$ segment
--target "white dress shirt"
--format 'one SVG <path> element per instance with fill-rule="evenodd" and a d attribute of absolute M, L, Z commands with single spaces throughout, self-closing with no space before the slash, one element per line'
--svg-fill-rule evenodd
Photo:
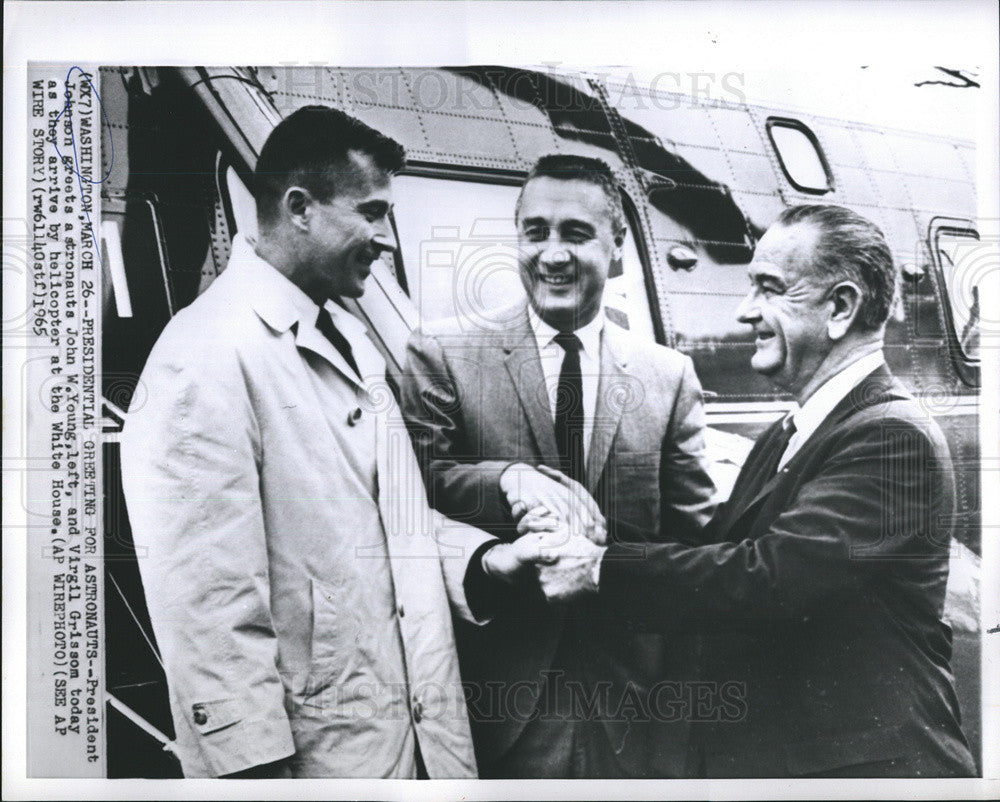
<path fill-rule="evenodd" d="M 884 363 L 884 356 L 881 349 L 858 358 L 828 380 L 811 395 L 802 406 L 788 414 L 794 422 L 796 429 L 778 465 L 780 471 L 805 443 L 839 403 L 866 377 Z"/>
<path fill-rule="evenodd" d="M 583 438 L 585 459 L 588 454 L 593 429 L 600 372 L 600 346 L 605 321 L 603 308 L 590 323 L 573 332 L 581 341 L 580 360 L 583 400 L 584 425 Z M 529 319 L 536 341 L 550 406 L 550 411 L 554 421 L 556 414 L 556 401 L 559 378 L 565 353 L 563 349 L 555 340 L 558 331 L 543 321 L 529 304 L 528 309 Z"/>

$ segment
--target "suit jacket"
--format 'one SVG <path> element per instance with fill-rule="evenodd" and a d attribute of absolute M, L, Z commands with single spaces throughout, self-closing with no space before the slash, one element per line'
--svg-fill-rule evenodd
<path fill-rule="evenodd" d="M 516 535 L 499 483 L 500 474 L 511 462 L 558 465 L 553 421 L 536 344 L 525 305 L 498 312 L 493 320 L 468 331 L 456 320 L 433 323 L 412 336 L 402 383 L 403 409 L 423 468 L 431 504 L 446 515 L 469 522 L 509 541 Z M 650 737 L 651 721 L 638 722 L 622 707 L 630 688 L 641 696 L 655 679 L 685 671 L 694 653 L 688 643 L 665 649 L 662 637 L 622 633 L 614 623 L 597 621 L 589 603 L 568 611 L 547 607 L 535 587 L 510 591 L 488 625 L 477 630 L 457 625 L 463 679 L 478 689 L 480 704 L 470 703 L 473 733 L 480 762 L 495 760 L 516 740 L 536 699 L 543 672 L 550 668 L 568 616 L 576 622 L 571 636 L 588 645 L 584 677 L 574 677 L 588 692 L 611 685 L 608 699 L 599 711 L 628 774 L 675 776 L 683 768 L 683 731 Z M 622 518 L 646 532 L 660 532 L 682 540 L 699 531 L 711 515 L 714 487 L 706 471 L 703 434 L 704 414 L 701 390 L 690 359 L 675 351 L 641 340 L 608 320 L 602 338 L 597 406 L 587 460 L 587 486 L 607 517 Z M 490 688 L 517 694 L 516 705 L 497 702 Z"/>
<path fill-rule="evenodd" d="M 951 629 L 942 621 L 955 490 L 951 460 L 941 430 L 883 366 L 868 376 L 841 402 L 778 474 L 764 477 L 759 467 L 768 461 L 767 445 L 780 423 L 762 435 L 740 473 L 729 502 L 721 507 L 704 533 L 704 545 L 660 544 L 648 546 L 640 559 L 614 543 L 602 560 L 599 597 L 606 611 L 639 625 L 706 632 L 698 679 L 711 684 L 699 709 L 697 699 L 686 699 L 694 724 L 695 771 L 712 776 L 930 776 L 971 775 L 975 768 L 959 726 L 959 711 L 950 671 Z"/>
<path fill-rule="evenodd" d="M 459 676 L 448 598 L 466 616 L 462 581 L 469 554 L 441 544 L 458 528 L 462 544 L 490 539 L 464 525 L 446 526 L 428 507 L 406 431 L 390 393 L 380 386 L 385 366 L 373 345 L 357 344 L 354 355 L 368 379 L 359 384 L 342 357 L 314 326 L 315 305 L 310 316 L 297 307 L 294 286 L 240 242 L 226 270 L 202 296 L 172 319 L 150 355 L 140 383 L 147 395 L 131 408 L 122 439 L 124 487 L 149 611 L 166 671 L 179 755 L 187 776 L 217 776 L 289 756 L 296 776 L 415 777 L 415 735 L 431 777 L 474 777 L 476 771 Z"/>

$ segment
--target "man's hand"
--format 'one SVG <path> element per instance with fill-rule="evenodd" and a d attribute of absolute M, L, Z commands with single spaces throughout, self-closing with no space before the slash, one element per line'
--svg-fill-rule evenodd
<path fill-rule="evenodd" d="M 540 563 L 553 561 L 556 557 L 552 552 L 543 552 L 542 547 L 546 537 L 540 533 L 529 533 L 510 543 L 498 543 L 483 554 L 482 560 L 484 573 L 509 584 L 512 584 L 530 574 L 530 568 Z M 565 534 L 560 539 L 565 541 Z"/>
<path fill-rule="evenodd" d="M 540 551 L 544 558 L 537 567 L 539 585 L 549 603 L 566 602 L 585 595 L 596 593 L 598 588 L 596 575 L 606 547 L 594 543 L 586 537 L 575 535 L 567 537 L 565 532 L 555 531 L 541 535 Z"/>
<path fill-rule="evenodd" d="M 554 515 L 546 507 L 537 507 L 522 514 L 517 522 L 517 531 L 520 536 L 530 533 L 543 533 L 569 529 L 569 525 Z M 607 532 L 603 518 L 596 522 L 592 528 L 583 532 L 585 537 L 598 545 L 607 545 Z M 566 537 L 570 532 L 566 531 Z"/>
<path fill-rule="evenodd" d="M 540 513 L 545 510 L 561 523 L 566 525 L 571 533 L 582 535 L 596 542 L 605 542 L 605 521 L 596 502 L 582 485 L 556 470 L 542 466 L 538 469 L 523 463 L 511 464 L 500 476 L 500 485 L 515 518 L 521 518 L 530 511 L 535 517 L 543 517 Z M 527 528 L 518 532 L 543 530 Z"/>

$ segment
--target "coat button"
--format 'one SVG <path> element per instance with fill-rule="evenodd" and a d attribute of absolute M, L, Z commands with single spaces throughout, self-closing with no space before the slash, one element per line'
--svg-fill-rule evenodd
<path fill-rule="evenodd" d="M 350 426 L 355 426 L 360 419 L 362 415 L 362 411 L 360 408 L 356 408 L 349 412 L 347 416 L 347 424 Z"/>
<path fill-rule="evenodd" d="M 422 703 L 418 700 L 414 700 L 414 702 L 412 710 L 413 720 L 415 724 L 419 724 L 422 719 L 422 710 L 423 712 Z"/>
<path fill-rule="evenodd" d="M 208 721 L 208 713 L 199 705 L 195 705 L 193 708 L 193 719 L 195 724 L 199 726 L 205 725 Z"/>
<path fill-rule="evenodd" d="M 404 607 L 401 603 L 397 608 L 397 614 L 399 618 L 401 618 L 405 616 L 405 609 Z"/>

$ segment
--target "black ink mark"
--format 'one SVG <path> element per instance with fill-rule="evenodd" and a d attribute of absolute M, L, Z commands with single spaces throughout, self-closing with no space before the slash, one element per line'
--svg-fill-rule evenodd
<path fill-rule="evenodd" d="M 83 210 L 86 216 L 90 235 L 98 263 L 102 268 L 101 250 L 92 222 L 90 205 L 84 202 L 83 183 L 94 184 L 101 184 L 110 177 L 114 161 L 114 148 L 110 122 L 105 111 L 98 92 L 87 73 L 77 66 L 73 66 L 67 73 L 64 83 L 64 91 L 65 103 L 63 109 L 52 120 L 49 126 L 49 137 L 62 163 L 71 167 L 77 178 Z M 72 113 L 72 93 L 70 89 L 70 81 L 74 71 L 79 72 L 88 85 L 100 109 L 103 122 L 109 132 L 110 153 L 107 171 L 101 178 L 96 180 L 83 176 L 77 168 L 79 163 L 77 149 L 76 133 Z M 73 146 L 73 160 L 61 153 L 56 134 L 56 127 L 59 120 L 65 113 L 67 115 L 69 135 Z"/>
<path fill-rule="evenodd" d="M 963 83 L 955 83 L 947 81 L 923 81 L 915 83 L 914 86 L 918 87 L 928 85 L 938 85 L 959 88 L 980 88 L 980 84 L 971 77 L 961 70 L 936 66 L 935 69 L 962 82 Z"/>

